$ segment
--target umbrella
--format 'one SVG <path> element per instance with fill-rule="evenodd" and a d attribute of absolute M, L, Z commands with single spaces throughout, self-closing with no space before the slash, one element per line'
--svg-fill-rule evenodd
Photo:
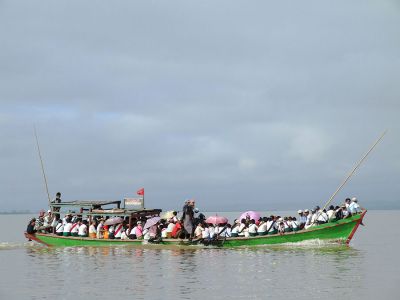
<path fill-rule="evenodd" d="M 174 213 L 173 215 L 174 211 L 172 210 L 170 211 L 168 211 L 162 214 L 161 218 L 167 220 L 172 219 L 170 218 L 174 217 Z"/>
<path fill-rule="evenodd" d="M 118 224 L 123 222 L 123 219 L 120 217 L 113 217 L 115 218 L 110 218 L 105 221 L 104 225 L 113 225 Z"/>
<path fill-rule="evenodd" d="M 254 219 L 255 221 L 259 220 L 260 216 L 261 215 L 257 212 L 251 211 L 247 211 L 243 213 L 242 213 L 239 219 L 240 222 L 242 219 L 246 219 L 247 215 L 250 219 Z"/>
<path fill-rule="evenodd" d="M 206 223 L 213 224 L 223 224 L 228 222 L 228 219 L 224 217 L 216 215 L 215 216 L 211 216 L 206 219 Z"/>
<path fill-rule="evenodd" d="M 148 219 L 145 224 L 143 229 L 145 229 L 149 228 L 154 225 L 158 223 L 159 222 L 161 218 L 157 216 L 158 217 L 153 217 Z"/>

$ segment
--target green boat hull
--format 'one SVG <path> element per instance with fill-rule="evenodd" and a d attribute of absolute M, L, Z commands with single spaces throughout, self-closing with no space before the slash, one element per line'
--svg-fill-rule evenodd
<path fill-rule="evenodd" d="M 311 240 L 316 240 L 335 241 L 348 244 L 353 237 L 366 212 L 365 210 L 361 214 L 355 215 L 349 218 L 316 226 L 309 229 L 300 231 L 287 233 L 253 237 L 226 238 L 218 241 L 217 246 L 229 247 L 248 246 L 271 245 L 275 244 L 296 243 Z M 187 240 L 171 239 L 164 239 L 160 242 L 156 244 L 147 243 L 140 240 L 115 240 L 59 236 L 50 234 L 38 234 L 33 235 L 25 234 L 27 238 L 48 246 L 74 247 L 87 246 L 106 246 L 129 245 L 135 245 L 139 246 L 146 245 L 156 245 L 160 246 L 164 245 L 187 246 L 196 244 Z"/>

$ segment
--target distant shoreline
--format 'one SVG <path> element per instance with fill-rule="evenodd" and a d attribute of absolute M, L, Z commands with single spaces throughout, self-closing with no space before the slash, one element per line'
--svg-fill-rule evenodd
<path fill-rule="evenodd" d="M 27 214 L 33 214 L 35 213 L 28 210 L 24 211 L 2 211 L 1 210 L 0 215 L 12 215 Z"/>

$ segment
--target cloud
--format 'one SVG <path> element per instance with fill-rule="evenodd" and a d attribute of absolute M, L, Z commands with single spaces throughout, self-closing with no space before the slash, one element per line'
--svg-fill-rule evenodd
<path fill-rule="evenodd" d="M 400 110 L 398 77 L 400 40 L 399 12 L 397 2 L 371 3 L 360 6 L 357 1 L 340 1 L 333 8 L 322 2 L 308 1 L 297 3 L 258 1 L 249 3 L 227 1 L 217 5 L 211 1 L 192 3 L 181 1 L 162 3 L 119 2 L 113 5 L 80 1 L 31 3 L 27 2 L 2 1 L 0 13 L 0 32 L 3 41 L 0 56 L 0 160 L 1 206 L 5 209 L 36 208 L 46 205 L 45 201 L 29 201 L 25 199 L 43 199 L 43 185 L 33 135 L 33 123 L 37 126 L 51 192 L 62 191 L 66 198 L 121 198 L 144 185 L 154 206 L 174 208 L 186 197 L 196 197 L 205 209 L 247 209 L 246 202 L 267 210 L 269 204 L 279 207 L 296 208 L 314 204 L 330 193 L 381 130 L 389 128 L 389 134 L 352 181 L 345 192 L 361 191 L 361 198 L 373 205 L 373 198 L 395 198 L 399 191 L 396 184 L 380 180 L 372 187 L 377 175 L 399 178 L 398 155 L 400 145 L 396 137 L 400 127 L 398 117 Z"/>

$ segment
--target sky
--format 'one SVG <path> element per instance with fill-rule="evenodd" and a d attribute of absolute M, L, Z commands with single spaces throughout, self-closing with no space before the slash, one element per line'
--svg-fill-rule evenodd
<path fill-rule="evenodd" d="M 0 0 L 0 211 L 47 208 L 47 199 L 33 130 L 36 126 L 51 198 L 60 190 L 63 200 L 120 200 L 126 197 L 135 197 L 138 189 L 144 186 L 146 207 L 180 210 L 185 199 L 195 199 L 200 211 L 276 210 L 280 209 L 297 210 L 324 204 L 381 133 L 387 129 L 388 133 L 334 200 L 334 205 L 349 196 L 356 196 L 362 206 L 372 209 L 389 208 L 400 209 L 400 83 L 400 5 L 398 1 L 148 1 L 36 1 Z"/>

